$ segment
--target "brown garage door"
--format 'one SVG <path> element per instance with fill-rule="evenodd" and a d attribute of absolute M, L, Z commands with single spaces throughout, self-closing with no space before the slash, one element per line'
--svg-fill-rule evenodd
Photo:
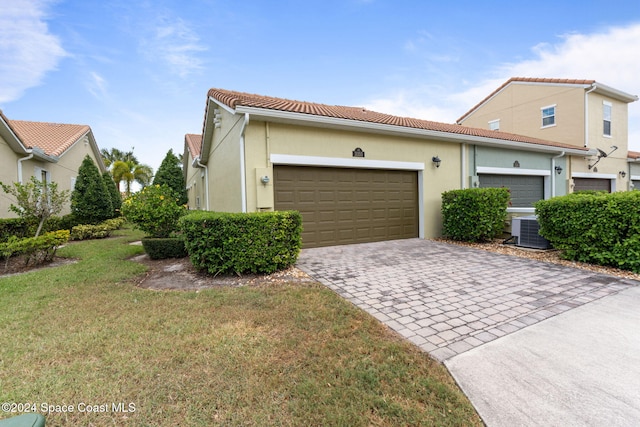
<path fill-rule="evenodd" d="M 418 194 L 417 171 L 408 171 L 292 166 L 274 166 L 275 210 L 299 210 L 303 217 L 303 247 L 313 247 L 418 237 Z"/>
<path fill-rule="evenodd" d="M 611 192 L 611 180 L 607 179 L 595 178 L 573 178 L 574 184 L 573 192 L 580 191 L 590 190 Z"/>

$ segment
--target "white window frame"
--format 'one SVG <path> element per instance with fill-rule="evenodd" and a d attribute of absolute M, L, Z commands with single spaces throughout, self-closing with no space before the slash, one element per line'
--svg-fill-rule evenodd
<path fill-rule="evenodd" d="M 556 126 L 557 107 L 557 103 L 552 105 L 548 105 L 548 106 L 541 107 L 541 114 L 542 124 L 541 128 L 547 128 L 551 127 Z M 551 118 L 550 117 L 554 118 L 553 119 L 553 123 L 544 125 L 545 119 Z M 550 110 L 548 109 L 553 109 L 553 114 L 551 115 L 545 115 L 545 110 Z"/>
<path fill-rule="evenodd" d="M 603 101 L 603 136 L 609 138 L 612 136 L 612 107 L 613 107 L 612 103 L 607 101 Z M 606 133 L 606 127 L 605 125 L 607 121 L 609 124 L 609 133 Z M 607 111 L 608 113 L 608 119 L 607 116 Z"/>
<path fill-rule="evenodd" d="M 489 128 L 489 130 L 498 131 L 500 130 L 500 119 L 496 119 L 488 122 Z"/>

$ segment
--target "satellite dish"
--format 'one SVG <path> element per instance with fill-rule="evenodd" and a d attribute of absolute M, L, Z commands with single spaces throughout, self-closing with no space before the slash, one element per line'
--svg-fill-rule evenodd
<path fill-rule="evenodd" d="M 598 157 L 600 158 L 605 157 L 607 157 L 607 153 L 606 153 L 602 150 L 598 148 L 599 149 L 597 149 L 599 153 Z"/>

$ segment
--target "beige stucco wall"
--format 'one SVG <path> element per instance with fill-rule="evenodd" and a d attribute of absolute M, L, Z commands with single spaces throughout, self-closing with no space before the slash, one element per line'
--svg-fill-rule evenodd
<path fill-rule="evenodd" d="M 466 126 L 488 129 L 490 121 L 500 119 L 500 131 L 519 134 L 579 146 L 584 146 L 584 89 L 580 87 L 560 85 L 550 85 L 524 84 L 514 83 L 505 88 L 462 122 Z M 556 105 L 556 125 L 543 128 L 541 108 Z"/>
<path fill-rule="evenodd" d="M 233 115 L 220 108 L 221 120 L 221 127 L 215 129 L 209 152 L 208 168 L 209 182 L 209 196 L 210 210 L 224 212 L 240 212 L 242 209 L 240 163 L 241 155 L 240 140 L 244 116 Z"/>
<path fill-rule="evenodd" d="M 206 178 L 206 170 L 203 168 L 194 167 L 192 166 L 194 159 L 191 155 L 188 149 L 185 149 L 184 155 L 188 157 L 186 172 L 186 181 L 185 183 L 187 188 L 188 202 L 188 206 L 190 210 L 207 210 L 205 194 L 206 186 L 205 180 Z"/>
<path fill-rule="evenodd" d="M 17 180 L 17 164 L 18 156 L 2 137 L 0 137 L 0 182 L 9 185 Z M 13 201 L 6 193 L 0 189 L 0 218 L 15 217 L 15 215 L 9 211 L 9 207 Z"/>
<path fill-rule="evenodd" d="M 461 176 L 460 163 L 460 145 L 456 143 L 351 131 L 251 121 L 245 136 L 246 162 L 247 211 L 255 211 L 261 208 L 273 208 L 273 165 L 269 162 L 270 154 L 339 158 L 359 161 L 351 154 L 357 146 L 365 152 L 365 160 L 371 160 L 399 162 L 418 162 L 424 164 L 422 175 L 424 227 L 424 233 L 427 238 L 440 236 L 442 232 L 440 209 L 442 192 L 460 187 Z M 272 179 L 266 187 L 258 181 L 262 174 L 266 174 Z M 434 168 L 431 157 L 438 155 L 442 161 L 440 168 Z M 265 190 L 271 194 L 271 198 L 264 195 Z M 265 206 L 265 198 L 270 202 L 270 206 Z"/>

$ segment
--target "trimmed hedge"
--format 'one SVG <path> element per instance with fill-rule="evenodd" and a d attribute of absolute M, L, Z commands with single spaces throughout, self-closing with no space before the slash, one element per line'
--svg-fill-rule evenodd
<path fill-rule="evenodd" d="M 442 193 L 442 203 L 441 210 L 443 217 L 443 234 L 454 240 L 476 242 L 485 241 L 501 235 L 504 231 L 507 209 L 510 198 L 510 194 L 508 188 L 470 188 L 472 189 L 453 190 Z"/>
<path fill-rule="evenodd" d="M 21 238 L 26 237 L 29 233 L 31 225 L 21 218 L 11 218 L 7 219 L 0 219 L 0 242 L 4 242 L 8 241 L 12 237 L 16 237 Z M 32 234 L 35 234 L 35 228 L 34 228 Z"/>
<path fill-rule="evenodd" d="M 184 240 L 180 237 L 158 238 L 154 238 L 146 237 L 141 240 L 144 249 L 151 259 L 182 258 L 187 256 Z"/>
<path fill-rule="evenodd" d="M 539 201 L 535 205 L 540 227 L 539 233 L 551 242 L 555 248 L 560 249 L 564 258 L 582 262 L 611 266 L 640 273 L 640 191 L 631 192 L 601 193 L 576 193 Z"/>
<path fill-rule="evenodd" d="M 70 240 L 79 240 L 96 239 L 110 237 L 112 231 L 119 229 L 125 222 L 125 218 L 119 217 L 121 218 L 114 218 L 106 220 L 98 224 L 94 225 L 89 224 L 85 225 L 79 225 L 75 226 L 71 229 Z"/>
<path fill-rule="evenodd" d="M 282 211 L 258 213 L 222 213 L 199 211 L 187 215 L 179 219 L 179 226 L 185 237 L 185 245 L 194 266 L 211 274 L 230 273 L 240 274 L 247 273 L 271 273 L 289 267 L 296 262 L 301 246 L 302 217 L 298 211 Z"/>

